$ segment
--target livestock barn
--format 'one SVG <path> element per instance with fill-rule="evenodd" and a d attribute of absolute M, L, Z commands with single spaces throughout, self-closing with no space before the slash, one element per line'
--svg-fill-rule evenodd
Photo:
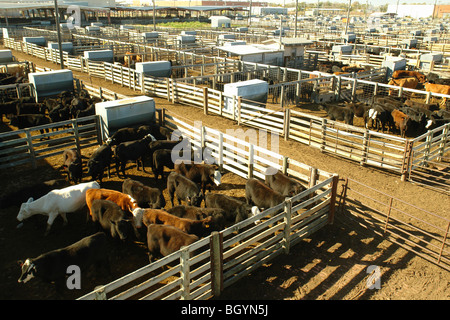
<path fill-rule="evenodd" d="M 136 45 L 133 41 L 108 40 L 104 31 L 91 38 L 98 46 L 101 43 L 126 48 L 125 56 L 140 56 L 155 61 L 163 56 L 172 61 L 172 78 L 157 78 L 138 75 L 133 69 L 108 62 L 93 62 L 66 55 L 64 59 L 70 69 L 90 74 L 91 79 L 98 78 L 113 87 L 115 82 L 136 92 L 153 96 L 157 104 L 168 103 L 167 109 L 176 110 L 173 115 L 162 110 L 158 118 L 167 129 L 180 129 L 199 149 L 212 148 L 212 155 L 223 173 L 221 185 L 212 188 L 212 192 L 240 198 L 245 201 L 247 180 L 253 176 L 263 181 L 263 173 L 271 165 L 312 188 L 260 214 L 253 210 L 247 220 L 236 222 L 230 228 L 199 239 L 183 250 L 169 254 L 168 247 L 159 247 L 159 253 L 166 256 L 148 265 L 148 258 L 139 270 L 139 264 L 124 273 L 132 272 L 121 279 L 122 274 L 101 281 L 95 292 L 88 293 L 81 299 L 108 298 L 108 299 L 145 298 L 145 299 L 178 298 L 197 299 L 233 295 L 227 292 L 245 292 L 246 275 L 249 270 L 258 275 L 266 273 L 255 269 L 264 269 L 283 260 L 283 273 L 278 268 L 277 276 L 292 276 L 277 287 L 276 276 L 259 279 L 273 297 L 282 297 L 281 291 L 272 289 L 298 287 L 295 297 L 333 298 L 393 297 L 390 291 L 368 294 L 368 290 L 348 288 L 347 296 L 342 290 L 324 291 L 320 295 L 313 284 L 320 282 L 314 277 L 314 270 L 324 270 L 321 274 L 340 277 L 340 284 L 347 277 L 357 282 L 363 279 L 345 271 L 365 274 L 362 267 L 344 267 L 345 264 L 355 260 L 351 252 L 360 252 L 348 245 L 349 238 L 340 222 L 338 226 L 322 226 L 330 222 L 333 204 L 330 202 L 340 189 L 339 212 L 363 220 L 362 225 L 374 220 L 369 230 L 385 235 L 386 238 L 407 250 L 416 251 L 425 261 L 428 260 L 446 269 L 448 260 L 446 228 L 448 228 L 448 218 L 435 216 L 432 212 L 441 207 L 442 193 L 448 190 L 447 162 L 448 147 L 446 138 L 448 134 L 447 125 L 437 126 L 437 121 L 423 124 L 427 130 L 411 134 L 404 127 L 406 117 L 413 118 L 413 114 L 398 110 L 405 116 L 395 113 L 400 122 L 383 122 L 386 110 L 379 110 L 378 105 L 394 105 L 400 101 L 403 110 L 413 102 L 422 102 L 421 108 L 441 103 L 440 110 L 428 110 L 445 120 L 445 94 L 387 85 L 386 69 L 373 69 L 375 58 L 367 55 L 364 62 L 370 65 L 363 66 L 355 58 L 337 54 L 333 59 L 347 63 L 325 64 L 323 69 L 318 67 L 317 58 L 309 70 L 232 61 L 224 57 L 211 57 L 207 46 L 195 54 L 195 50 L 204 45 L 212 33 L 197 31 L 196 43 L 169 49 L 159 48 L 162 42 L 154 42 L 153 45 Z M 238 141 L 213 129 L 202 127 L 200 130 L 190 124 L 192 120 L 215 118 L 214 128 L 220 123 L 227 123 L 222 128 L 229 128 L 230 125 L 270 130 L 279 135 L 282 145 L 287 146 L 281 153 L 295 154 L 293 158 L 270 153 L 269 161 L 260 155 L 266 152 L 252 143 L 241 143 L 245 149 L 230 148 L 240 156 L 232 157 L 225 138 Z M 110 172 L 106 167 L 100 182 L 119 192 L 126 174 L 146 185 L 163 191 L 166 207 L 171 207 L 171 193 L 166 183 L 171 169 L 157 183 L 144 159 L 142 166 L 146 173 L 125 162 L 125 172 L 115 181 L 115 156 L 111 142 L 105 143 L 99 151 L 96 146 L 103 142 L 100 134 L 92 132 L 92 147 L 84 148 L 80 139 L 81 158 L 98 157 L 110 148 L 113 159 Z M 228 96 L 222 91 L 225 84 L 239 80 L 263 79 L 269 83 L 267 103 L 246 101 L 245 97 Z M 355 114 L 365 105 L 372 107 L 367 110 L 368 129 L 364 121 L 359 128 L 330 109 L 329 106 L 344 108 Z M 4 41 L 11 48 L 27 48 L 24 52 L 43 60 L 57 62 L 54 52 L 25 44 L 20 47 L 15 40 Z M 330 171 L 343 172 L 343 186 L 334 190 L 331 183 L 333 177 L 321 170 L 315 170 L 315 163 L 321 163 L 322 168 L 334 167 Z M 156 233 L 133 248 L 147 256 L 148 251 L 158 250 Z M 424 242 L 407 230 L 412 224 L 419 233 L 439 235 Z M 316 261 L 290 247 L 298 243 L 315 253 Z M 324 254 L 344 259 L 336 274 Z M 311 262 L 292 269 L 285 258 L 301 258 Z M 401 179 L 423 184 L 434 189 L 424 189 L 414 184 L 402 184 L 402 188 L 396 188 Z M 156 212 L 132 210 L 135 218 L 141 214 L 148 219 L 155 216 Z M 94 95 L 119 97 L 103 88 Z M 160 273 L 158 267 L 170 262 L 175 267 Z M 305 51 L 305 56 L 318 58 L 322 54 Z M 179 115 L 190 109 L 192 116 L 189 120 Z M 414 222 L 404 222 L 403 215 L 412 215 Z M 312 168 L 293 159 L 303 159 L 312 165 Z M 428 202 L 430 211 L 417 208 Z M 374 241 L 362 239 L 363 248 Z M 86 118 L 91 129 L 95 118 Z M 331 241 L 326 231 L 331 229 L 334 236 Z M 56 222 L 48 236 L 57 232 Z M 175 191 L 176 197 L 184 198 L 184 193 Z M 186 200 L 195 204 L 193 193 Z M 402 202 L 405 197 L 417 206 Z M 401 261 L 417 261 L 406 256 Z M 422 225 L 423 220 L 431 222 L 431 226 Z M 365 117 L 354 117 L 354 124 Z M 380 256 L 391 259 L 387 251 Z M 324 106 L 321 114 L 312 113 Z M 52 147 L 55 154 L 64 151 Z M 441 272 L 435 279 L 446 278 Z M 427 200 L 416 202 L 426 194 Z M 124 160 L 140 160 L 134 156 Z M 324 252 L 323 242 L 330 248 Z M 344 248 L 353 248 L 342 255 Z M 25 221 L 20 231 L 29 225 Z M 343 157 L 352 163 L 341 162 Z M 42 132 L 42 137 L 52 136 Z M 366 45 L 365 49 L 377 49 Z M 334 153 L 338 159 L 329 156 Z"/>

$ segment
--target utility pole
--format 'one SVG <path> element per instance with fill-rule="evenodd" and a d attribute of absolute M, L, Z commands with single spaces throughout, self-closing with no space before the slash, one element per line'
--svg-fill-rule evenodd
<path fill-rule="evenodd" d="M 156 31 L 156 21 L 155 14 L 156 16 L 155 4 L 156 0 L 153 0 L 153 30 Z"/>
<path fill-rule="evenodd" d="M 345 31 L 345 35 L 349 34 L 346 32 L 348 32 L 349 20 L 351 5 L 351 0 L 349 0 L 349 2 L 347 14 L 347 18 Z"/>
<path fill-rule="evenodd" d="M 57 2 L 57 0 L 54 0 L 55 12 L 55 20 L 57 31 L 58 40 L 58 44 L 60 60 L 60 68 L 63 69 L 64 69 L 63 53 L 62 48 L 61 32 L 60 25 L 59 12 Z"/>
<path fill-rule="evenodd" d="M 252 0 L 250 0 L 249 6 L 248 21 L 248 27 L 250 27 L 251 22 L 251 18 L 252 4 Z"/>
<path fill-rule="evenodd" d="M 298 15 L 298 0 L 296 0 L 295 11 L 295 23 L 294 34 L 294 38 L 298 37 L 297 36 L 297 31 Z"/>

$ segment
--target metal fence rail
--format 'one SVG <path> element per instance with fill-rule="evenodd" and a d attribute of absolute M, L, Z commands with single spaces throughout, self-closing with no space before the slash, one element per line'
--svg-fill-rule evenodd
<path fill-rule="evenodd" d="M 449 219 L 408 203 L 404 201 L 354 180 L 346 178 L 339 201 L 339 212 L 345 210 L 352 215 L 358 218 L 357 221 L 364 219 L 362 224 L 377 234 L 389 240 L 427 260 L 438 265 L 450 272 L 450 241 L 449 237 L 450 225 Z"/>

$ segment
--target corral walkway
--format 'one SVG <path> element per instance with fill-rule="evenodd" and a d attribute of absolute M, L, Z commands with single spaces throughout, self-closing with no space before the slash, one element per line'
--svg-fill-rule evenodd
<path fill-rule="evenodd" d="M 265 268 L 260 269 L 252 275 L 226 290 L 223 294 L 224 298 L 244 297 L 250 299 L 389 299 L 450 299 L 450 274 L 446 271 L 370 233 L 358 228 L 358 224 L 338 214 L 334 224 L 326 227 L 316 233 L 302 245 L 297 246 L 289 255 L 281 257 Z M 350 178 L 410 203 L 440 215 L 449 217 L 450 197 L 437 192 L 400 180 L 397 175 L 369 167 L 362 167 L 357 163 L 332 156 L 296 142 L 279 139 L 279 149 L 274 151 L 301 162 L 329 172 L 337 173 L 342 178 Z M 202 109 L 172 103 L 160 98 L 154 98 L 157 108 L 165 108 L 174 116 L 191 124 L 195 121 L 201 121 L 203 125 L 223 131 L 249 128 L 238 126 L 235 122 L 213 115 L 204 115 Z M 74 71 L 74 76 L 86 83 L 104 87 L 119 93 L 129 95 L 140 95 L 140 93 L 85 74 Z M 367 266 L 375 264 L 382 268 L 382 284 L 380 290 L 366 290 Z M 29 60 L 40 66 L 56 69 L 60 66 L 14 51 L 13 55 L 19 60 Z M 432 296 L 429 290 L 422 290 L 424 284 L 433 291 Z M 240 288 L 237 295 L 233 293 L 234 287 Z M 246 286 L 251 293 L 247 295 Z"/>

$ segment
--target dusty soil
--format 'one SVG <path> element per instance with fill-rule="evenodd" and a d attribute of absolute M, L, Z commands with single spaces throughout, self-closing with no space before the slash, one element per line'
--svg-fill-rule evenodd
<path fill-rule="evenodd" d="M 349 219 L 346 213 L 337 214 L 334 224 L 320 230 L 291 249 L 290 254 L 280 256 L 270 263 L 266 264 L 223 292 L 220 299 L 339 299 L 450 299 L 450 273 L 439 267 L 362 228 L 355 222 Z M 61 219 L 56 220 L 52 234 L 44 238 L 45 218 L 37 216 L 25 222 L 23 229 L 16 229 L 18 206 L 0 211 L 0 271 L 0 299 L 52 299 L 58 297 L 51 286 L 37 281 L 26 286 L 17 283 L 20 272 L 15 260 L 36 256 L 49 250 L 67 245 L 79 239 L 81 233 L 85 235 L 84 212 L 68 215 L 69 225 L 63 229 Z M 351 178 L 442 216 L 450 217 L 450 198 L 432 190 L 402 181 L 396 174 L 369 167 L 362 167 L 357 163 L 329 155 L 295 142 L 280 140 L 279 153 L 301 162 L 329 172 L 337 173 L 342 178 Z M 2 190 L 11 191 L 39 180 L 46 180 L 62 176 L 58 168 L 61 160 L 58 156 L 40 162 L 39 169 L 33 170 L 27 167 L 0 172 Z M 112 275 L 99 280 L 105 284 L 148 263 L 144 241 L 125 244 L 114 251 Z M 191 123 L 195 120 L 202 121 L 204 125 L 224 131 L 229 128 L 236 129 L 237 125 L 231 121 L 212 115 L 205 116 L 201 109 L 171 103 L 163 99 L 155 98 L 157 108 L 167 108 L 169 114 Z M 74 71 L 81 80 L 128 95 L 141 94 L 128 89 Z M 367 289 L 366 282 L 368 278 L 367 268 L 372 265 L 379 265 L 381 273 L 381 289 Z M 241 194 L 240 186 L 246 182 L 232 174 L 227 174 L 223 180 L 229 189 L 223 191 L 235 195 Z M 129 164 L 129 175 L 150 185 L 156 185 L 152 174 L 144 174 Z M 18 60 L 30 60 L 41 66 L 57 69 L 58 66 L 14 51 Z M 89 280 L 83 292 L 65 292 L 62 298 L 73 299 L 92 289 L 97 284 Z M 122 180 L 117 178 L 113 171 L 112 179 L 105 179 L 104 187 L 120 190 Z M 84 150 L 83 155 L 88 157 L 94 148 Z M 159 184 L 160 189 L 164 189 L 164 184 Z"/>

